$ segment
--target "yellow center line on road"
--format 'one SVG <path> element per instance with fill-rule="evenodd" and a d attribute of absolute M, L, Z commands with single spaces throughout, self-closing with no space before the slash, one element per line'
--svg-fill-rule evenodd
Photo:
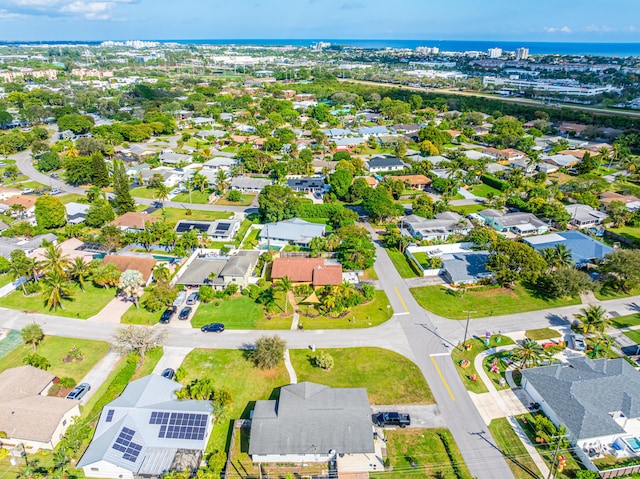
<path fill-rule="evenodd" d="M 409 310 L 398 289 L 395 285 L 394 288 L 394 289 L 404 309 L 407 314 L 409 311 Z"/>
<path fill-rule="evenodd" d="M 437 373 L 442 381 L 452 400 L 453 401 L 455 401 L 455 397 L 451 389 L 443 375 L 434 357 L 435 356 L 430 356 L 431 360 L 433 363 Z"/>

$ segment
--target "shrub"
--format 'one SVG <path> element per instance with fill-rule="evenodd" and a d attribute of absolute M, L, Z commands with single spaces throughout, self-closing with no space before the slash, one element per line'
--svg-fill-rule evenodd
<path fill-rule="evenodd" d="M 503 192 L 507 191 L 510 187 L 509 183 L 494 176 L 486 173 L 481 176 L 481 181 L 486 184 Z"/>
<path fill-rule="evenodd" d="M 51 367 L 51 363 L 44 357 L 36 353 L 31 353 L 24 357 L 23 362 L 25 365 L 29 365 L 41 369 L 46 370 Z"/>
<path fill-rule="evenodd" d="M 334 366 L 334 360 L 332 356 L 323 350 L 321 353 L 313 358 L 313 365 L 327 371 L 331 370 Z"/>
<path fill-rule="evenodd" d="M 203 285 L 199 287 L 199 296 L 202 302 L 206 303 L 210 303 L 215 297 L 215 292 L 211 286 L 207 285 Z"/>
<path fill-rule="evenodd" d="M 286 343 L 283 339 L 276 335 L 274 336 L 263 336 L 257 339 L 255 343 L 255 348 L 251 353 L 251 358 L 256 366 L 262 369 L 271 369 L 275 367 L 284 360 L 284 354 L 286 347 Z"/>
<path fill-rule="evenodd" d="M 238 202 L 242 200 L 242 194 L 237 190 L 233 190 L 231 191 L 230 191 L 227 197 L 227 200 L 233 202 Z"/>
<path fill-rule="evenodd" d="M 77 345 L 72 345 L 68 353 L 74 360 L 78 361 L 82 361 L 84 358 L 84 354 Z"/>
<path fill-rule="evenodd" d="M 73 378 L 67 377 L 63 377 L 62 379 L 61 377 L 59 383 L 61 387 L 66 388 L 72 388 L 76 386 L 77 382 Z"/>

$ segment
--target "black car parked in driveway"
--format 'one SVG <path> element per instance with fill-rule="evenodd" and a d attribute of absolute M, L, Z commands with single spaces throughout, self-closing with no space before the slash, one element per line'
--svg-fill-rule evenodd
<path fill-rule="evenodd" d="M 187 306 L 181 310 L 178 317 L 179 320 L 187 320 L 191 314 L 192 308 L 188 306 Z"/>
<path fill-rule="evenodd" d="M 170 306 L 163 312 L 160 318 L 159 322 L 165 324 L 170 322 L 172 318 L 176 311 L 176 307 L 174 306 Z"/>
<path fill-rule="evenodd" d="M 220 333 L 224 331 L 224 325 L 220 323 L 211 323 L 206 325 L 202 326 L 201 331 L 204 332 L 213 332 Z"/>
<path fill-rule="evenodd" d="M 377 425 L 381 427 L 392 426 L 396 426 L 402 428 L 409 426 L 411 423 L 409 414 L 400 413 L 396 412 L 381 412 L 373 415 L 373 422 Z"/>

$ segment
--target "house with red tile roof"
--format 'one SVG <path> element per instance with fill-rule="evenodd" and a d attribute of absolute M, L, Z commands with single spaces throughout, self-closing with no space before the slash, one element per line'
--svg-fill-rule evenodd
<path fill-rule="evenodd" d="M 271 278 L 275 280 L 287 277 L 294 283 L 311 283 L 314 287 L 319 286 L 336 285 L 342 283 L 342 266 L 338 264 L 326 264 L 324 259 L 320 258 L 277 258 L 273 261 L 271 273 Z"/>

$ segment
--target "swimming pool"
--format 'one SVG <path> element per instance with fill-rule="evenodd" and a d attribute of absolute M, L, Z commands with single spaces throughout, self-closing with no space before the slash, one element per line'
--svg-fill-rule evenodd
<path fill-rule="evenodd" d="M 628 446 L 635 452 L 640 452 L 640 439 L 635 437 L 631 437 L 629 438 L 625 438 L 623 439 Z"/>

